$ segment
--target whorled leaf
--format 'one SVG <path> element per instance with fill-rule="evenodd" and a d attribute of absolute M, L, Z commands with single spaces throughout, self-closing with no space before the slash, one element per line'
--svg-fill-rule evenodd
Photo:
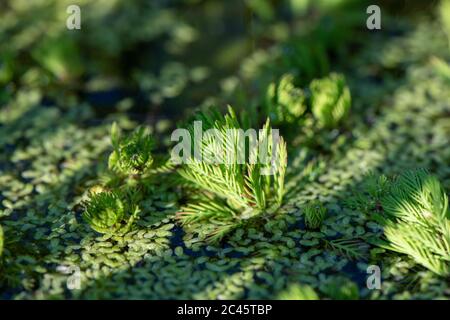
<path fill-rule="evenodd" d="M 126 196 L 117 192 L 107 191 L 103 191 L 99 193 L 91 193 L 88 200 L 83 203 L 85 210 L 83 214 L 84 220 L 96 231 L 100 233 L 106 234 L 125 233 L 130 229 L 139 212 L 138 206 L 133 204 L 129 205 L 133 202 Z"/>

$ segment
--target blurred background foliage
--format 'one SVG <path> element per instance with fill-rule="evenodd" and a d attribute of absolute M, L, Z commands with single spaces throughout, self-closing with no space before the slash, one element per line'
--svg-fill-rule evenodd
<path fill-rule="evenodd" d="M 142 120 L 142 113 L 152 122 L 162 118 L 179 119 L 191 109 L 203 104 L 222 103 L 235 103 L 247 110 L 259 102 L 255 98 L 269 83 L 286 72 L 292 72 L 296 77 L 297 85 L 305 85 L 315 77 L 324 76 L 335 69 L 335 61 L 350 58 L 366 39 L 365 10 L 370 1 L 340 0 L 315 1 L 303 0 L 158 0 L 151 1 L 92 0 L 5 0 L 0 3 L 0 79 L 2 104 L 24 90 L 30 90 L 47 103 L 55 103 L 66 108 L 85 102 L 92 104 L 99 115 L 125 108 Z M 384 8 L 388 8 L 390 12 L 383 12 L 383 24 L 400 15 L 415 13 L 434 4 L 418 1 L 380 1 Z M 66 29 L 67 7 L 72 4 L 80 5 L 81 10 L 82 30 L 70 30 Z"/>

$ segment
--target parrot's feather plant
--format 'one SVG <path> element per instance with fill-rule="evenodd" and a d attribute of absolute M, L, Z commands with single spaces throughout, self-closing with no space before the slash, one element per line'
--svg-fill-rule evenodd
<path fill-rule="evenodd" d="M 302 284 L 295 283 L 290 285 L 284 290 L 278 294 L 277 299 L 282 300 L 319 300 L 319 296 L 316 292 L 311 286 Z"/>
<path fill-rule="evenodd" d="M 294 76 L 291 74 L 286 74 L 281 77 L 280 81 L 271 83 L 268 88 L 266 94 L 266 112 L 274 124 L 297 124 L 301 116 L 305 113 L 306 109 L 305 93 L 302 89 L 295 86 L 294 83 Z"/>
<path fill-rule="evenodd" d="M 351 104 L 351 96 L 350 91 L 343 74 L 331 73 L 326 77 L 312 80 L 308 88 L 301 89 L 295 85 L 295 77 L 289 73 L 283 75 L 279 80 L 271 83 L 267 88 L 264 105 L 265 114 L 269 117 L 274 124 L 283 126 L 290 125 L 312 125 L 317 129 L 331 129 L 335 128 L 345 119 L 349 112 Z"/>
<path fill-rule="evenodd" d="M 324 219 L 326 215 L 326 209 L 321 202 L 317 201 L 312 201 L 306 205 L 304 209 L 305 223 L 308 229 L 317 229 L 321 226 Z"/>
<path fill-rule="evenodd" d="M 119 193 L 106 191 L 95 194 L 91 194 L 89 200 L 86 204 L 86 208 L 83 217 L 95 231 L 105 234 L 120 234 L 125 233 L 130 230 L 133 222 L 136 218 L 139 212 L 139 207 L 130 199 Z"/>
<path fill-rule="evenodd" d="M 142 127 L 137 128 L 135 131 L 128 136 L 123 137 L 116 123 L 114 123 L 111 130 L 111 140 L 113 147 L 113 151 L 109 158 L 109 168 L 120 173 L 131 175 L 134 174 L 143 174 L 151 168 L 153 163 L 152 150 L 154 147 L 154 143 L 153 139 L 146 128 Z"/>
<path fill-rule="evenodd" d="M 287 159 L 286 144 L 281 136 L 277 142 L 273 137 L 273 131 L 268 120 L 257 137 L 252 135 L 246 140 L 237 117 L 233 109 L 229 106 L 228 113 L 224 117 L 214 110 L 197 114 L 197 120 L 202 122 L 203 130 L 216 129 L 215 136 L 205 135 L 201 141 L 193 141 L 201 144 L 201 162 L 192 155 L 179 171 L 180 175 L 190 183 L 191 187 L 200 191 L 203 197 L 185 205 L 178 216 L 187 231 L 191 231 L 200 235 L 207 240 L 214 241 L 219 240 L 228 232 L 265 212 L 276 210 L 282 203 L 284 192 L 284 182 Z M 194 129 L 192 125 L 189 129 L 194 136 Z"/>
<path fill-rule="evenodd" d="M 331 73 L 328 77 L 313 80 L 310 85 L 311 97 L 311 106 L 312 112 L 319 125 L 326 128 L 334 128 L 346 117 L 349 111 L 351 103 L 351 94 L 343 75 L 335 73 Z"/>
<path fill-rule="evenodd" d="M 83 202 L 84 210 L 83 217 L 95 231 L 105 234 L 123 234 L 129 231 L 140 212 L 139 202 L 145 199 L 148 192 L 152 190 L 154 174 L 169 171 L 171 167 L 170 163 L 164 163 L 161 167 L 156 167 L 152 152 L 154 145 L 154 141 L 147 128 L 141 127 L 136 128 L 133 132 L 124 136 L 115 122 L 111 130 L 111 139 L 113 150 L 109 157 L 108 170 L 101 179 L 102 185 L 98 185 L 91 189 L 87 200 Z"/>
<path fill-rule="evenodd" d="M 265 93 L 264 101 L 261 102 L 264 117 L 269 117 L 272 123 L 281 128 L 286 139 L 292 142 L 292 146 L 300 146 L 316 150 L 330 151 L 345 140 L 345 135 L 338 134 L 346 129 L 345 122 L 351 106 L 351 98 L 350 91 L 343 74 L 331 73 L 323 78 L 313 79 L 307 87 L 298 87 L 299 78 L 290 73 L 283 75 L 277 80 L 269 84 Z"/>
<path fill-rule="evenodd" d="M 450 272 L 450 223 L 448 207 L 448 198 L 437 178 L 422 169 L 412 171 L 408 171 L 399 176 L 392 184 L 388 193 L 382 199 L 383 214 L 375 213 L 375 218 L 384 228 L 385 241 L 379 244 L 388 249 L 408 255 L 418 263 L 441 276 L 448 276 Z"/>

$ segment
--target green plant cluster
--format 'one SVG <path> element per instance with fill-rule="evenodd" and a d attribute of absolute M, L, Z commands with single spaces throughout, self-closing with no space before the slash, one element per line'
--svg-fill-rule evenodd
<path fill-rule="evenodd" d="M 331 128 L 334 127 L 348 114 L 351 102 L 351 98 L 349 89 L 346 85 L 344 76 L 333 73 L 329 77 L 321 79 L 315 80 L 310 84 L 311 92 L 311 98 L 312 112 L 317 119 L 320 126 Z"/>
<path fill-rule="evenodd" d="M 186 163 L 176 172 L 186 181 L 188 190 L 193 188 L 195 195 L 192 200 L 180 210 L 178 218 L 190 233 L 198 233 L 210 241 L 220 240 L 226 233 L 263 213 L 273 213 L 281 206 L 284 194 L 284 182 L 287 159 L 286 145 L 282 137 L 275 141 L 268 120 L 258 136 L 246 140 L 245 135 L 232 108 L 228 112 L 224 117 L 215 110 L 208 113 L 199 113 L 196 118 L 202 122 L 204 130 L 217 129 L 220 137 L 207 135 L 200 141 L 192 141 L 201 144 L 200 148 L 202 159 L 198 160 L 193 156 L 186 159 Z M 84 203 L 85 210 L 84 217 L 94 230 L 103 233 L 123 233 L 129 231 L 140 210 L 137 203 L 144 198 L 155 172 L 151 170 L 154 163 L 152 153 L 154 142 L 147 130 L 142 127 L 136 129 L 127 136 L 122 136 L 116 123 L 112 125 L 111 136 L 113 150 L 109 158 L 108 166 L 110 173 L 104 186 L 98 186 L 90 193 L 88 201 Z M 191 137 L 195 136 L 194 127 L 190 126 Z M 169 169 L 170 163 L 165 169 Z"/>
<path fill-rule="evenodd" d="M 306 112 L 306 98 L 303 90 L 295 86 L 294 81 L 295 77 L 291 74 L 284 74 L 278 83 L 271 83 L 268 88 L 267 93 L 267 100 L 266 104 L 267 108 L 267 113 L 275 124 L 278 125 L 282 123 L 299 123 L 299 119 Z"/>
<path fill-rule="evenodd" d="M 202 160 L 198 160 L 192 155 L 179 171 L 180 175 L 203 192 L 203 196 L 196 195 L 195 200 L 182 208 L 179 217 L 184 225 L 191 224 L 190 230 L 201 233 L 202 225 L 211 223 L 216 226 L 205 235 L 211 240 L 220 240 L 225 233 L 264 213 L 273 213 L 282 203 L 285 191 L 284 186 L 285 173 L 287 164 L 287 155 L 286 144 L 281 136 L 277 142 L 274 137 L 268 120 L 257 137 L 251 135 L 248 141 L 233 109 L 229 107 L 228 114 L 223 117 L 214 112 L 198 114 L 198 118 L 204 125 L 204 130 L 217 129 L 219 137 L 208 135 L 201 141 Z M 191 136 L 195 135 L 193 127 L 190 128 Z"/>
<path fill-rule="evenodd" d="M 305 218 L 305 223 L 308 228 L 312 229 L 316 229 L 320 227 L 326 215 L 326 208 L 320 202 L 316 201 L 309 203 L 305 206 L 304 210 Z"/>
<path fill-rule="evenodd" d="M 382 213 L 376 213 L 374 218 L 383 226 L 384 233 L 387 242 L 380 244 L 384 247 L 410 256 L 420 264 L 439 275 L 444 277 L 449 275 L 450 247 L 450 212 L 448 208 L 448 198 L 438 179 L 423 170 L 407 171 L 396 178 L 382 199 L 381 204 L 383 209 Z"/>
<path fill-rule="evenodd" d="M 139 213 L 139 208 L 134 204 L 132 200 L 126 199 L 125 196 L 113 191 L 105 191 L 97 194 L 90 194 L 90 198 L 85 206 L 86 208 L 83 217 L 91 226 L 96 231 L 102 233 L 124 233 L 130 230 L 131 225 Z"/>
<path fill-rule="evenodd" d="M 113 149 L 113 151 L 110 156 L 108 165 L 110 170 L 116 171 L 119 173 L 127 175 L 141 175 L 149 171 L 153 164 L 154 160 L 152 156 L 152 151 L 154 147 L 154 141 L 147 129 L 143 127 L 136 129 L 133 133 L 126 137 L 121 137 L 119 128 L 116 123 L 114 123 L 111 132 L 111 138 Z"/>
<path fill-rule="evenodd" d="M 314 80 L 310 83 L 308 91 L 296 87 L 294 83 L 294 76 L 290 74 L 283 75 L 278 83 L 271 83 L 267 91 L 267 111 L 276 125 L 287 124 L 304 124 L 305 120 L 302 117 L 306 110 L 310 110 L 313 116 L 316 126 L 319 128 L 323 127 L 329 129 L 337 127 L 340 122 L 345 119 L 349 112 L 351 104 L 351 97 L 349 89 L 342 74 L 331 73 L 330 75 L 324 78 Z"/>
<path fill-rule="evenodd" d="M 349 204 L 371 216 L 383 229 L 383 238 L 372 239 L 372 243 L 386 249 L 401 253 L 410 256 L 414 261 L 440 276 L 444 277 L 448 276 L 448 270 L 450 254 L 449 237 L 449 221 L 448 198 L 445 191 L 437 178 L 423 169 L 409 170 L 392 179 L 388 179 L 385 175 L 370 174 L 367 178 L 362 191 L 356 193 L 354 198 Z"/>
<path fill-rule="evenodd" d="M 149 132 L 149 128 L 139 127 L 127 135 L 123 135 L 117 124 L 113 123 L 111 130 L 111 141 L 113 149 L 108 159 L 108 169 L 100 180 L 101 184 L 95 186 L 89 190 L 88 200 L 83 202 L 84 211 L 83 217 L 95 231 L 105 234 L 123 234 L 130 231 L 141 210 L 140 204 L 150 192 L 154 191 L 156 175 L 172 171 L 170 163 L 155 163 L 152 153 L 154 146 L 154 141 Z"/>

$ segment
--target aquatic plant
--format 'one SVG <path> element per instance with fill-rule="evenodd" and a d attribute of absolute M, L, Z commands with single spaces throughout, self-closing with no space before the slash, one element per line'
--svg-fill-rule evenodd
<path fill-rule="evenodd" d="M 448 207 L 448 198 L 438 179 L 423 169 L 405 171 L 393 181 L 388 193 L 382 200 L 383 213 L 377 213 L 373 216 L 383 227 L 385 240 L 379 244 L 384 248 L 408 255 L 418 263 L 441 276 L 448 276 L 450 272 L 450 223 Z"/>
<path fill-rule="evenodd" d="M 152 166 L 154 161 L 152 154 L 152 152 L 154 145 L 154 141 L 147 128 L 141 127 L 136 128 L 133 132 L 126 136 L 122 135 L 119 127 L 114 123 L 111 130 L 111 139 L 113 150 L 109 158 L 109 169 L 116 172 L 128 175 L 133 175 L 147 173 Z"/>
<path fill-rule="evenodd" d="M 277 125 L 282 124 L 298 124 L 300 117 L 306 112 L 306 102 L 304 90 L 295 86 L 294 81 L 294 76 L 291 74 L 284 74 L 278 82 L 272 82 L 269 86 L 266 93 L 266 100 L 265 104 L 266 108 L 266 113 L 273 123 Z"/>
<path fill-rule="evenodd" d="M 300 77 L 296 76 L 292 73 L 286 73 L 278 80 L 271 83 L 265 92 L 265 97 L 261 104 L 262 118 L 269 117 L 272 123 L 281 129 L 287 140 L 291 141 L 293 146 L 301 145 L 306 148 L 319 149 L 329 152 L 337 146 L 336 142 L 343 143 L 345 135 L 337 136 L 336 128 L 341 132 L 345 132 L 345 126 L 342 125 L 349 112 L 351 100 L 349 89 L 342 74 L 330 73 L 327 77 L 312 79 L 309 86 L 300 87 L 298 83 L 301 83 Z M 259 109 L 255 110 L 257 114 Z"/>
<path fill-rule="evenodd" d="M 307 204 L 304 208 L 305 223 L 308 229 L 317 229 L 321 226 L 324 219 L 326 215 L 327 210 L 323 204 L 321 202 L 317 201 L 312 201 Z"/>
<path fill-rule="evenodd" d="M 83 202 L 84 211 L 83 217 L 96 232 L 114 234 L 122 234 L 129 231 L 133 223 L 137 218 L 140 211 L 139 202 L 151 193 L 155 183 L 155 175 L 162 172 L 166 173 L 172 170 L 171 164 L 167 162 L 156 164 L 152 153 L 154 141 L 147 128 L 139 127 L 127 135 L 123 135 L 117 124 L 113 123 L 111 130 L 111 141 L 113 149 L 108 160 L 108 171 L 103 173 L 97 185 L 90 189 L 87 200 Z"/>
<path fill-rule="evenodd" d="M 90 194 L 89 199 L 83 204 L 85 208 L 83 215 L 84 220 L 97 232 L 107 234 L 122 234 L 129 231 L 134 221 L 137 217 L 139 212 L 139 207 L 134 202 L 131 195 L 127 195 L 114 191 L 102 191 L 104 192 Z"/>
<path fill-rule="evenodd" d="M 353 189 L 353 196 L 348 198 L 343 201 L 351 208 L 358 210 L 368 215 L 370 215 L 375 211 L 381 210 L 381 200 L 386 194 L 389 190 L 390 182 L 387 176 L 373 172 L 371 172 L 363 176 L 361 185 Z"/>
<path fill-rule="evenodd" d="M 354 238 L 355 239 L 339 238 L 337 239 L 329 240 L 325 240 L 325 247 L 335 252 L 340 255 L 352 260 L 361 260 L 365 258 L 367 254 L 369 247 L 367 243 L 360 239 Z"/>
<path fill-rule="evenodd" d="M 314 116 L 320 126 L 328 128 L 334 128 L 346 117 L 350 109 L 351 101 L 350 91 L 345 81 L 345 78 L 342 74 L 332 73 L 330 75 L 324 78 L 313 80 L 310 85 L 311 95 L 311 109 Z"/>
<path fill-rule="evenodd" d="M 224 117 L 216 111 L 204 112 L 197 115 L 197 119 L 203 123 L 203 130 L 216 129 L 219 137 L 208 136 L 204 137 L 201 142 L 202 161 L 199 161 L 192 155 L 179 171 L 181 176 L 202 192 L 199 201 L 190 202 L 180 210 L 178 217 L 188 231 L 198 232 L 205 225 L 212 224 L 212 230 L 207 231 L 206 238 L 212 241 L 220 240 L 227 232 L 237 227 L 250 219 L 270 210 L 275 210 L 281 205 L 284 194 L 284 181 L 287 162 L 286 144 L 281 136 L 278 142 L 274 141 L 269 121 L 265 124 L 258 137 L 250 137 L 249 141 L 245 140 L 241 126 L 233 109 L 229 106 L 228 113 Z M 194 128 L 190 127 L 190 131 L 194 137 Z"/>

